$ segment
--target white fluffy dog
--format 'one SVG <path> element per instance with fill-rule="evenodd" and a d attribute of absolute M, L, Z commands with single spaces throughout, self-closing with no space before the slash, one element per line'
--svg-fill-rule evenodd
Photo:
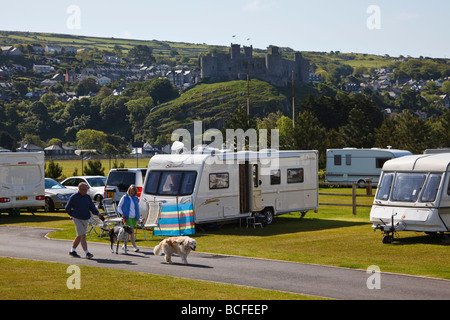
<path fill-rule="evenodd" d="M 153 251 L 156 256 L 160 255 L 163 251 L 165 255 L 165 261 L 168 263 L 172 263 L 171 258 L 172 254 L 179 254 L 184 264 L 188 264 L 187 257 L 191 250 L 196 251 L 196 240 L 186 236 L 180 236 L 178 237 L 171 237 L 163 240 L 155 247 Z"/>

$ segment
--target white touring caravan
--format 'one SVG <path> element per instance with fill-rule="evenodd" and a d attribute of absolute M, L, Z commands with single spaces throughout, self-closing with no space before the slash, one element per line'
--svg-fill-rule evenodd
<path fill-rule="evenodd" d="M 370 215 L 370 219 L 375 230 L 380 229 L 384 234 L 383 243 L 391 243 L 393 239 L 393 234 L 398 231 L 416 231 L 429 233 L 450 232 L 450 152 L 441 154 L 428 154 L 408 156 L 388 161 L 384 164 L 381 177 Z"/>
<path fill-rule="evenodd" d="M 291 212 L 304 212 L 318 209 L 318 151 L 262 151 L 260 152 L 230 152 L 211 154 L 186 154 L 156 155 L 150 159 L 140 203 L 140 210 L 147 210 L 149 203 L 160 202 L 163 207 L 162 212 L 169 212 L 175 217 L 180 205 L 186 205 L 183 210 L 187 210 L 192 217 L 189 228 L 193 229 L 193 224 L 208 223 L 249 217 L 256 213 L 264 214 L 267 224 L 271 223 L 275 215 Z"/>
<path fill-rule="evenodd" d="M 33 210 L 44 207 L 45 203 L 45 183 L 44 160 L 44 152 L 2 152 L 0 155 L 0 212 L 5 211 L 11 212 L 14 209 L 29 208 Z"/>
<path fill-rule="evenodd" d="M 384 163 L 391 159 L 413 154 L 407 150 L 385 149 L 374 148 L 368 149 L 345 148 L 343 149 L 328 149 L 326 156 L 326 176 L 325 178 L 327 182 L 341 182 L 350 183 L 355 182 L 359 184 L 365 183 L 365 178 L 371 178 L 373 183 L 377 183 Z"/>

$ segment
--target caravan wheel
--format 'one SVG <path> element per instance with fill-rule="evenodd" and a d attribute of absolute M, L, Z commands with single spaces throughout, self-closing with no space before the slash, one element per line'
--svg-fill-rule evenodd
<path fill-rule="evenodd" d="M 273 223 L 274 215 L 273 209 L 269 208 L 265 208 L 262 212 L 263 216 L 264 215 L 266 222 L 267 225 L 269 225 Z"/>

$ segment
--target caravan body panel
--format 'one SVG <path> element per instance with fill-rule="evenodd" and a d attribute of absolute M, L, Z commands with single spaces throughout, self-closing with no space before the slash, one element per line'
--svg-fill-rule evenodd
<path fill-rule="evenodd" d="M 281 151 L 272 153 L 257 152 L 219 153 L 215 155 L 199 154 L 163 155 L 156 155 L 150 160 L 144 190 L 141 197 L 141 209 L 145 209 L 147 201 L 161 201 L 168 204 L 181 204 L 192 203 L 194 214 L 195 223 L 203 223 L 223 221 L 247 217 L 253 213 L 262 212 L 267 209 L 271 209 L 274 215 L 292 212 L 314 210 L 318 209 L 318 151 Z M 172 181 L 177 181 L 176 192 L 170 192 L 168 186 L 164 187 L 163 184 L 172 184 L 167 181 L 166 176 L 171 176 Z M 186 179 L 194 180 L 194 184 L 190 186 Z"/>
<path fill-rule="evenodd" d="M 5 210 L 27 208 L 37 208 L 44 207 L 45 201 L 45 183 L 44 160 L 44 152 L 2 152 L 0 155 L 0 210 Z"/>
<path fill-rule="evenodd" d="M 355 182 L 359 183 L 364 182 L 366 178 L 371 178 L 373 183 L 377 183 L 384 163 L 391 159 L 413 154 L 409 151 L 392 149 L 379 149 L 377 148 L 367 149 L 345 148 L 343 149 L 328 149 L 326 159 L 326 182 L 341 182 L 350 183 Z"/>
<path fill-rule="evenodd" d="M 393 216 L 394 228 L 398 231 L 450 232 L 450 193 L 449 178 L 450 154 L 427 154 L 408 156 L 392 160 L 385 163 L 370 215 L 370 219 L 374 227 L 385 225 L 391 226 Z"/>

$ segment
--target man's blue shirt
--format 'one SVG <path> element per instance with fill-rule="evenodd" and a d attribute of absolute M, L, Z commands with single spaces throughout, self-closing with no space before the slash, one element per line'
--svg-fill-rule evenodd
<path fill-rule="evenodd" d="M 79 219 L 86 220 L 90 218 L 90 212 L 97 215 L 100 214 L 89 195 L 87 194 L 83 196 L 78 192 L 71 196 L 65 207 L 67 213 L 71 216 Z"/>

